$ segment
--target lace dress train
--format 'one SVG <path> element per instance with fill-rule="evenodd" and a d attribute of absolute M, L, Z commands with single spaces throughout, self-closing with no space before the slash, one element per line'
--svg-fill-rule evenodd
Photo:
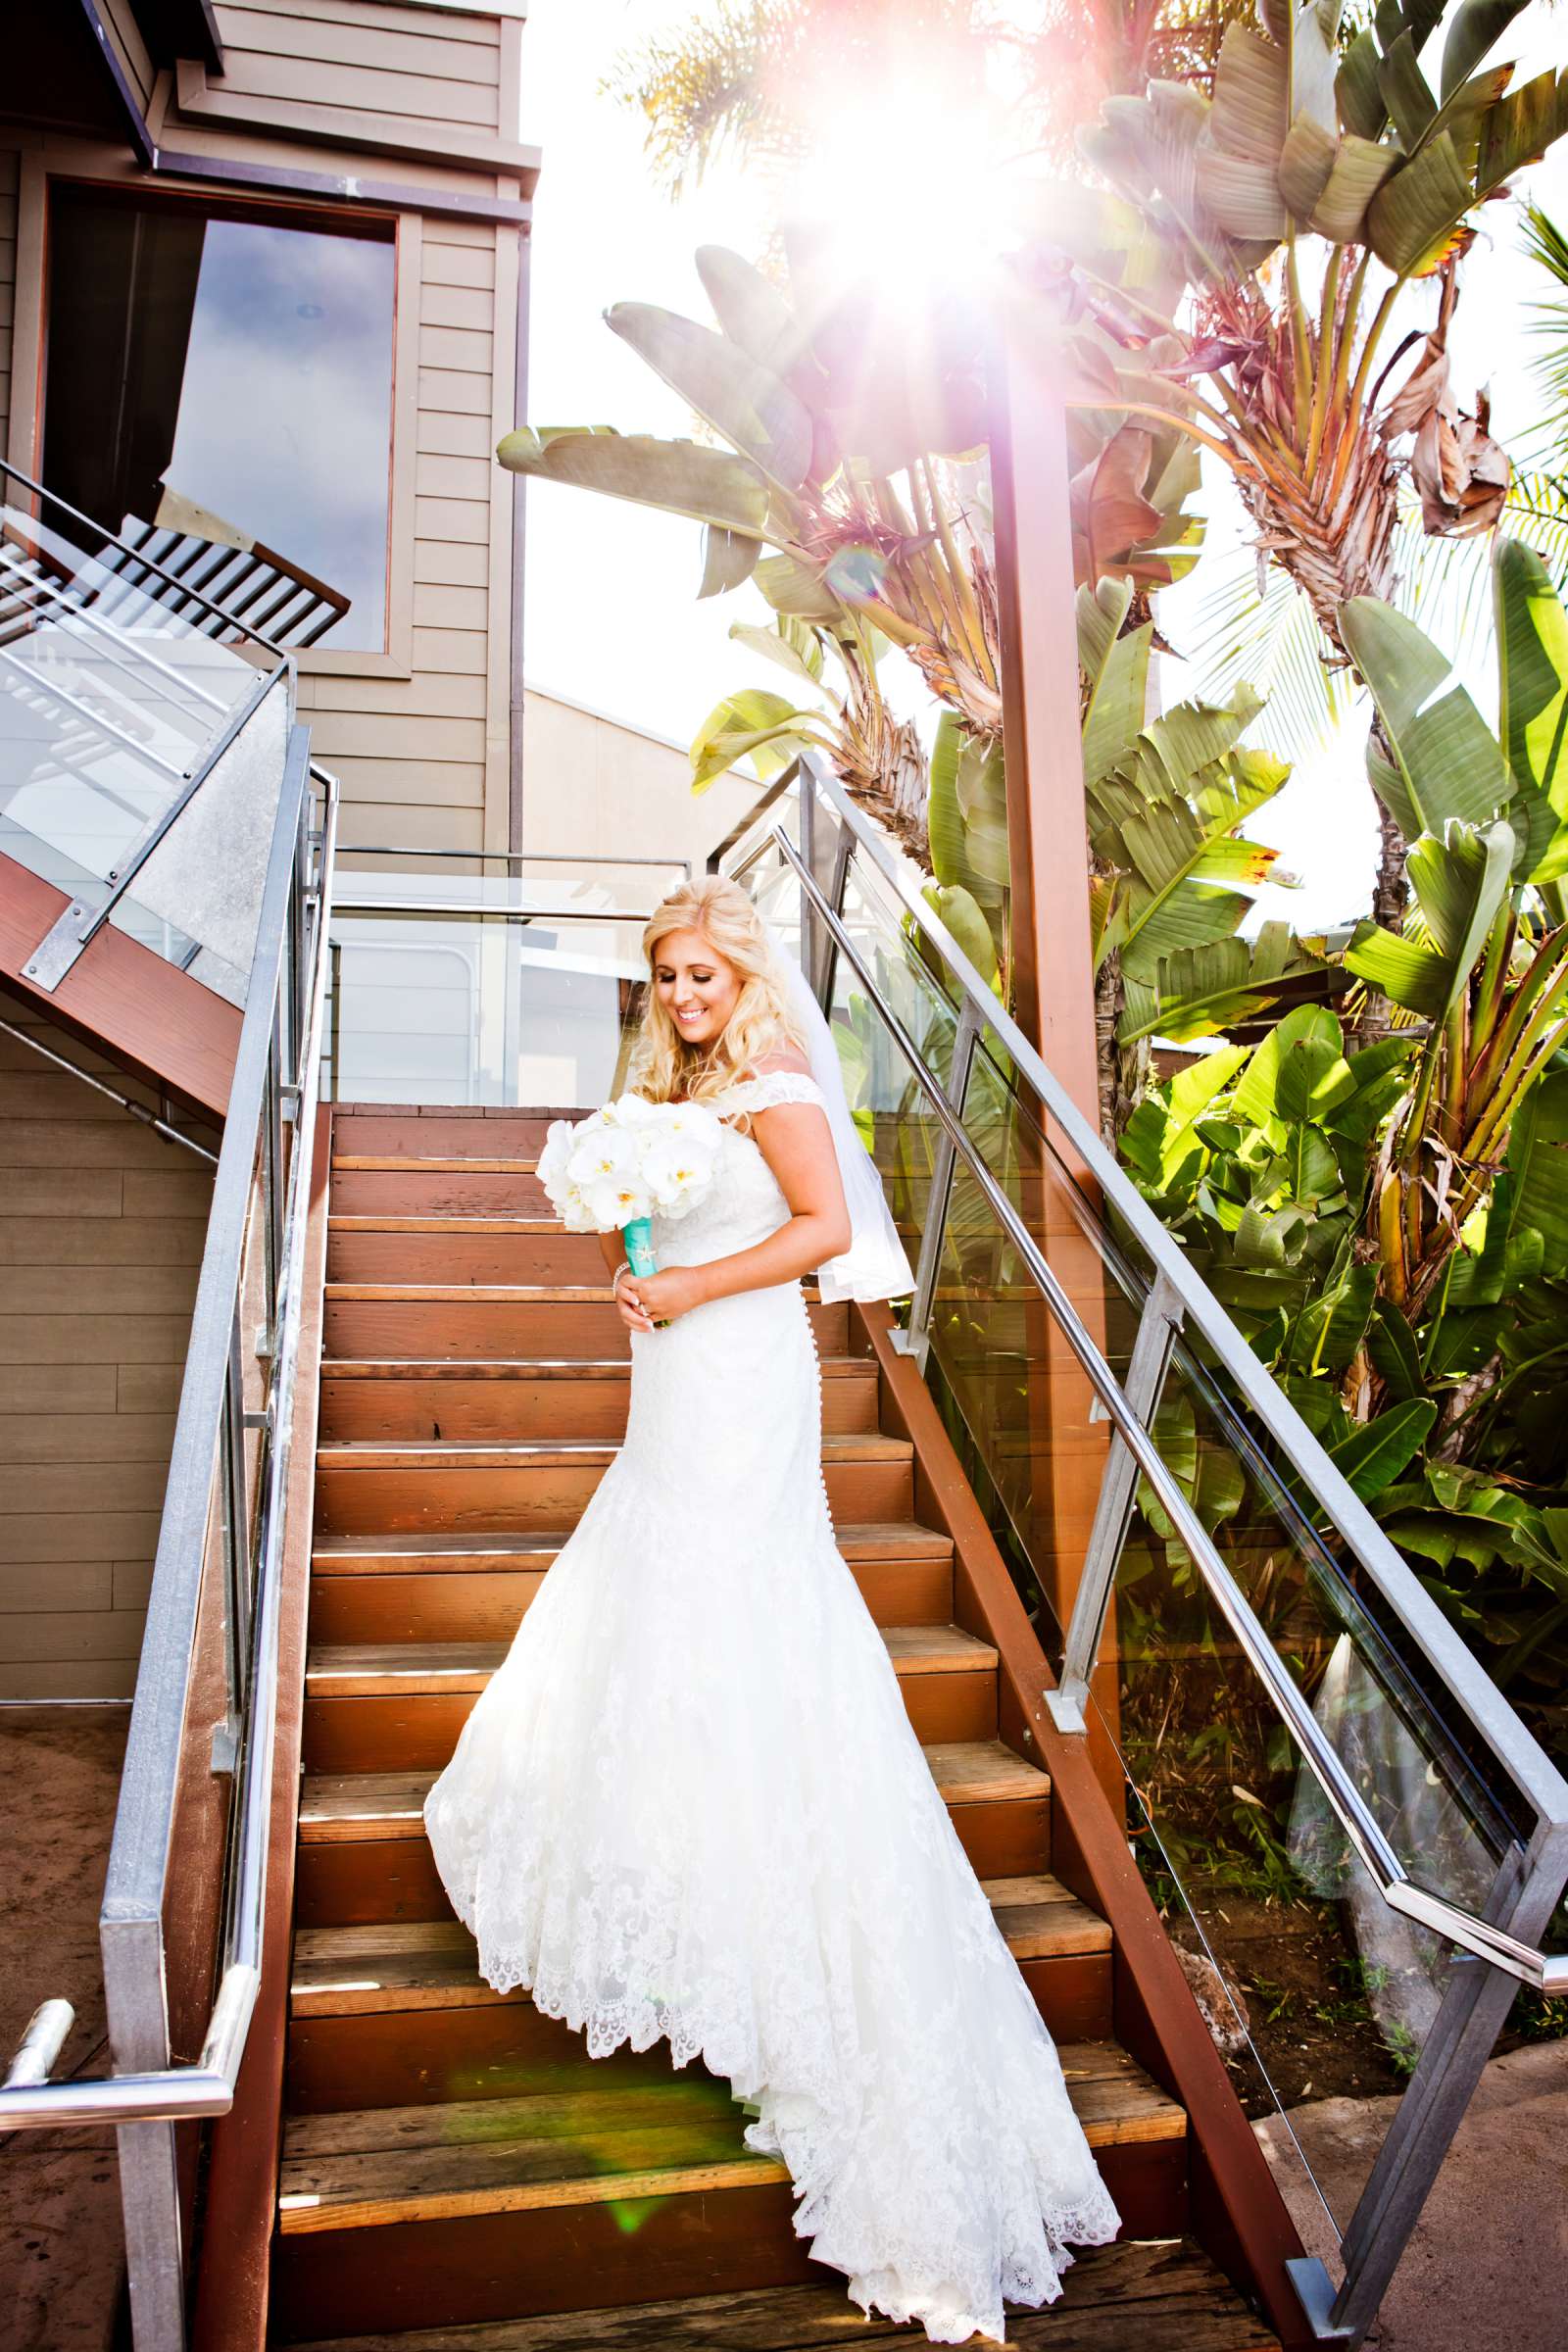
<path fill-rule="evenodd" d="M 480 1972 L 499 1988 L 527 1984 L 539 2009 L 583 2032 L 594 2057 L 666 2037 L 676 2066 L 698 2056 L 756 2111 L 746 2143 L 784 2160 L 798 2195 L 794 2226 L 815 2258 L 847 2273 L 852 2297 L 947 2344 L 1004 2333 L 1004 2298 L 1034 2306 L 1056 2297 L 1071 2244 L 1108 2241 L 1118 2219 L 1070 2105 L 1055 2051 L 960 1845 L 907 1717 L 884 1642 L 836 1545 L 820 1470 L 820 1382 L 808 1313 L 795 1284 L 710 1302 L 655 1334 L 635 1334 L 626 1442 L 549 1573 L 424 1805 L 425 1828 L 454 1907 L 477 1938 Z M 790 1213 L 760 1149 L 728 1127 L 712 1192 L 684 1221 L 654 1231 L 661 1262 L 699 1262 L 755 1245 Z M 728 1116 L 784 1100 L 820 1100 L 808 1078 L 778 1072 L 736 1088 L 715 1106 Z"/>

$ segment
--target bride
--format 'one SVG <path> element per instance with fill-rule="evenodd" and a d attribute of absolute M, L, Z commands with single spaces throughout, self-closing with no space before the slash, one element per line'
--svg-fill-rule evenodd
<path fill-rule="evenodd" d="M 851 1123 L 829 1032 L 802 977 L 736 884 L 709 879 L 677 889 L 646 927 L 651 989 L 630 1081 L 649 1100 L 699 1100 L 726 1123 L 712 1188 L 677 1224 L 654 1223 L 657 1274 L 614 1266 L 614 1298 L 631 1338 L 632 1377 L 625 1443 L 553 1565 L 423 1808 L 437 1867 L 493 1986 L 528 1985 L 538 2008 L 585 2033 L 591 2056 L 666 2037 L 676 2067 L 698 2056 L 755 2112 L 745 2142 L 785 2162 L 798 2195 L 794 2226 L 815 2259 L 848 2273 L 850 2296 L 947 2344 L 1004 2334 L 1004 2298 L 1034 2306 L 1057 2296 L 1072 2243 L 1105 2243 L 1119 2224 L 1067 2096 L 1056 2052 L 958 1840 L 907 1717 L 889 1654 L 835 1542 L 820 1467 L 820 1379 L 801 1277 L 819 1268 L 823 1298 L 886 1298 L 913 1287 L 872 1166 Z"/>

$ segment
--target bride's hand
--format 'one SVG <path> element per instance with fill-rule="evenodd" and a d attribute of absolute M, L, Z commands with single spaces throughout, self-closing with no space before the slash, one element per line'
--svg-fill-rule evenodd
<path fill-rule="evenodd" d="M 623 1278 L 620 1288 L 621 1299 L 630 1289 L 647 1314 L 657 1322 L 671 1322 L 702 1302 L 700 1279 L 696 1269 L 673 1265 L 648 1276 Z"/>
<path fill-rule="evenodd" d="M 614 1301 L 622 1323 L 631 1332 L 651 1331 L 654 1327 L 651 1317 L 641 1303 L 639 1278 L 629 1271 L 620 1274 L 613 1286 Z"/>

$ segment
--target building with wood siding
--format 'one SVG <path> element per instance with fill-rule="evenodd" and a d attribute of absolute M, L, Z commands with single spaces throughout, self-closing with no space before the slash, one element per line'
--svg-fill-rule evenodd
<path fill-rule="evenodd" d="M 115 530 L 128 518 L 273 548 L 348 605 L 325 632 L 292 645 L 297 713 L 343 791 L 340 842 L 448 853 L 625 854 L 700 861 L 748 797 L 733 781 L 694 803 L 681 751 L 618 720 L 522 686 L 522 490 L 494 461 L 494 443 L 525 413 L 529 229 L 539 156 L 519 141 L 525 0 L 11 0 L 0 47 L 0 457 Z M 131 1689 L 211 1182 L 210 1171 L 31 1050 L 33 1037 L 211 1144 L 215 1109 L 19 991 L 0 992 L 0 1698 L 123 1697 Z M 230 1007 L 213 1005 L 216 1031 L 232 1046 Z"/>
<path fill-rule="evenodd" d="M 339 772 L 346 795 L 344 838 L 499 851 L 521 843 L 520 531 L 512 480 L 493 462 L 494 445 L 521 408 L 526 353 L 527 233 L 538 156 L 517 141 L 523 34 L 521 0 L 477 0 L 460 8 L 417 0 L 254 0 L 153 7 L 114 0 L 92 7 L 24 1 L 6 43 L 23 56 L 17 95 L 27 101 L 29 41 L 48 49 L 54 112 L 79 121 L 0 125 L 0 288 L 11 296 L 0 330 L 0 421 L 9 462 L 55 486 L 62 466 L 49 445 L 49 248 L 63 192 L 86 182 L 122 205 L 178 205 L 211 220 L 307 227 L 390 249 L 385 321 L 391 411 L 385 421 L 385 599 L 373 628 L 343 631 L 299 655 L 300 711 L 311 718 L 315 753 Z M 274 540 L 264 514 L 227 518 Z"/>

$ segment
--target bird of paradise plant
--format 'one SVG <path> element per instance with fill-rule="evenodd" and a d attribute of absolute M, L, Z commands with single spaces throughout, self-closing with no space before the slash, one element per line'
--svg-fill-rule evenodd
<path fill-rule="evenodd" d="M 1080 355 L 1108 401 L 1113 376 L 1130 414 L 1182 428 L 1226 464 L 1257 527 L 1260 555 L 1280 564 L 1308 597 L 1333 660 L 1354 661 L 1339 625 L 1347 602 L 1392 595 L 1401 479 L 1413 480 L 1429 534 L 1470 535 L 1496 522 L 1510 487 L 1510 463 L 1489 432 L 1485 399 L 1467 415 L 1450 385 L 1447 346 L 1462 255 L 1474 237 L 1480 208 L 1568 129 L 1568 71 L 1549 70 L 1515 89 L 1512 67 L 1483 63 L 1526 0 L 1382 0 L 1371 23 L 1341 47 L 1339 0 L 1263 0 L 1258 24 L 1227 27 L 1209 100 L 1194 87 L 1153 81 L 1142 96 L 1109 100 L 1083 147 L 1106 187 L 1059 207 L 1054 225 L 1118 354 L 1107 364 L 1104 335 Z M 1386 805 L 1375 916 L 1393 923 L 1404 905 L 1403 839 Z M 1406 289 L 1435 279 L 1436 314 L 1388 350 Z M 1446 31 L 1440 86 L 1429 84 L 1420 56 L 1441 26 Z M 1414 349 L 1413 365 L 1392 390 L 1397 363 Z"/>
<path fill-rule="evenodd" d="M 1487 1203 L 1518 1114 L 1568 1042 L 1568 617 L 1538 556 L 1506 538 L 1498 543 L 1494 565 L 1500 726 L 1494 738 L 1464 689 L 1449 683 L 1448 661 L 1403 616 L 1364 600 L 1347 606 L 1341 617 L 1347 642 L 1376 700 L 1393 765 L 1375 742 L 1370 753 L 1374 785 L 1403 830 L 1417 834 L 1408 858 L 1417 920 L 1398 934 L 1370 921 L 1359 926 L 1347 954 L 1348 966 L 1426 1024 L 1407 1098 L 1384 1137 L 1373 1185 L 1383 1281 L 1390 1300 L 1411 1322 L 1422 1316 L 1470 1217 Z"/>
<path fill-rule="evenodd" d="M 600 428 L 516 429 L 499 444 L 499 462 L 517 473 L 602 491 L 688 515 L 705 525 L 704 597 L 754 582 L 775 614 L 776 629 L 735 631 L 812 689 L 812 705 L 747 687 L 724 699 L 697 732 L 691 752 L 698 790 L 748 756 L 768 773 L 813 744 L 940 884 L 946 913 L 978 945 L 978 919 L 1005 986 L 1006 913 L 1004 885 L 977 899 L 966 879 L 1004 829 L 999 619 L 988 516 L 971 461 L 985 443 L 984 318 L 957 298 L 911 321 L 875 318 L 861 288 L 834 283 L 805 241 L 793 253 L 792 301 L 759 270 L 725 248 L 703 247 L 696 260 L 716 326 L 630 301 L 612 306 L 606 320 L 719 437 L 716 444 L 622 435 Z M 1074 424 L 1073 541 L 1091 579 L 1114 566 L 1142 589 L 1178 577 L 1196 558 L 1202 528 L 1184 504 L 1198 486 L 1197 457 L 1177 433 L 1082 416 Z M 877 667 L 887 643 L 904 652 L 956 722 L 954 820 L 974 837 L 962 858 L 941 858 L 926 804 L 946 769 L 929 770 L 914 728 L 888 708 Z M 841 677 L 835 690 L 823 680 L 824 652 Z"/>

